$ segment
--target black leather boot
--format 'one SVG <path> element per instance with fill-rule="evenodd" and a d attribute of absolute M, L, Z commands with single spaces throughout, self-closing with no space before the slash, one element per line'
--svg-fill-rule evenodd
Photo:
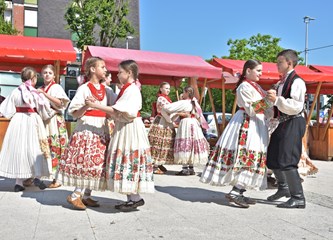
<path fill-rule="evenodd" d="M 297 169 L 290 169 L 292 170 L 287 170 L 282 172 L 286 175 L 285 176 L 288 184 L 291 197 L 287 202 L 277 205 L 277 207 L 282 208 L 305 208 L 306 204 L 305 203 L 305 198 L 303 192 L 303 190 L 300 177 Z"/>
<path fill-rule="evenodd" d="M 289 199 L 290 195 L 289 190 L 285 175 L 284 174 L 281 170 L 277 169 L 274 169 L 273 172 L 277 181 L 278 187 L 278 189 L 276 193 L 272 195 L 267 198 L 268 201 L 275 201 L 283 197 L 288 197 Z"/>

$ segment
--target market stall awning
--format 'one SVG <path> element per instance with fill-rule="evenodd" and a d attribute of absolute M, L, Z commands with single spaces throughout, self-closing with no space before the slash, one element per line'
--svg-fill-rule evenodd
<path fill-rule="evenodd" d="M 0 35 L 0 70 L 11 71 L 21 71 L 22 67 L 29 66 L 35 67 L 38 71 L 44 64 L 54 64 L 55 61 L 59 61 L 61 66 L 66 66 L 68 61 L 76 61 L 76 52 L 70 40 L 62 39 L 47 38 L 31 37 L 20 36 L 6 35 Z"/>
<path fill-rule="evenodd" d="M 314 65 L 310 65 L 309 68 L 313 70 L 318 72 L 325 73 L 333 74 L 333 66 L 328 66 Z"/>
<path fill-rule="evenodd" d="M 118 65 L 121 61 L 130 59 L 134 60 L 138 63 L 140 75 L 139 79 L 142 84 L 157 85 L 164 81 L 178 81 L 185 77 L 190 77 L 210 79 L 220 79 L 222 73 L 220 68 L 217 68 L 208 63 L 200 57 L 196 56 L 178 54 L 137 50 L 114 48 L 91 46 L 87 46 L 84 56 L 84 61 L 91 56 L 98 56 L 105 60 L 107 69 L 114 73 L 118 71 Z"/>
<path fill-rule="evenodd" d="M 225 76 L 225 86 L 228 90 L 234 88 L 238 80 L 238 76 L 242 73 L 242 71 L 245 61 L 243 60 L 238 60 L 224 59 L 214 58 L 210 63 L 214 66 L 221 68 L 224 76 Z M 295 68 L 297 74 L 301 76 L 305 81 L 307 85 L 309 93 L 311 93 L 315 91 L 318 82 L 328 83 L 333 82 L 333 72 L 323 72 L 315 71 L 305 66 L 301 65 L 297 65 Z M 276 63 L 266 62 L 262 62 L 263 68 L 263 72 L 259 82 L 260 85 L 267 89 L 273 84 L 277 82 L 280 78 L 279 74 L 277 70 Z M 208 85 L 213 88 L 221 88 L 222 84 L 221 85 L 222 78 L 217 81 L 209 81 Z"/>

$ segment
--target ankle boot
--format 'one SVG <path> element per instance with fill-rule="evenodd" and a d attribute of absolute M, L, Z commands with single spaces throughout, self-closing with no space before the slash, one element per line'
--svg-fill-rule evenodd
<path fill-rule="evenodd" d="M 277 181 L 278 187 L 278 189 L 276 193 L 272 195 L 267 198 L 268 201 L 275 201 L 283 197 L 288 197 L 289 199 L 290 195 L 289 190 L 285 175 L 284 174 L 281 170 L 277 169 L 274 169 L 273 172 Z"/>
<path fill-rule="evenodd" d="M 277 207 L 282 208 L 305 208 L 306 204 L 305 203 L 305 198 L 303 192 L 303 190 L 300 177 L 297 168 L 289 170 L 283 171 L 285 175 L 288 184 L 291 197 L 287 202 L 278 205 Z"/>
<path fill-rule="evenodd" d="M 242 189 L 240 189 L 234 186 L 232 190 L 227 194 L 226 193 L 225 197 L 230 203 L 232 202 L 239 206 L 243 208 L 249 208 L 249 203 L 246 202 L 243 195 L 244 190 Z"/>

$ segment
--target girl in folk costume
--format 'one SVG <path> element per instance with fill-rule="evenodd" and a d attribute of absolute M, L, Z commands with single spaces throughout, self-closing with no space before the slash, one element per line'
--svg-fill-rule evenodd
<path fill-rule="evenodd" d="M 245 62 L 244 67 L 236 88 L 237 102 L 239 109 L 224 130 L 211 154 L 201 177 L 200 181 L 214 185 L 227 185 L 229 184 L 233 186 L 232 190 L 225 196 L 229 201 L 244 208 L 248 208 L 250 204 L 255 204 L 255 200 L 245 197 L 243 194 L 246 188 L 263 189 L 267 187 L 266 172 L 266 155 L 269 138 L 268 131 L 265 121 L 264 111 L 271 106 L 265 97 L 265 93 L 260 86 L 256 83 L 262 74 L 262 66 L 260 62 L 255 60 L 249 60 Z"/>
<path fill-rule="evenodd" d="M 155 166 L 154 174 L 163 174 L 168 170 L 161 164 L 173 164 L 174 158 L 173 148 L 175 136 L 176 134 L 175 129 L 172 123 L 167 122 L 161 114 L 162 106 L 172 103 L 171 99 L 169 98 L 170 88 L 170 83 L 164 82 L 160 84 L 158 96 L 156 104 L 156 109 L 157 115 L 154 120 L 151 126 L 148 134 L 148 138 L 151 146 L 151 154 L 154 161 Z"/>
<path fill-rule="evenodd" d="M 50 152 L 47 140 L 47 136 L 43 122 L 53 116 L 54 112 L 50 107 L 49 103 L 43 95 L 38 93 L 34 87 L 37 81 L 37 74 L 34 68 L 29 67 L 25 67 L 21 73 L 22 84 L 16 89 L 14 89 L 10 96 L 6 98 L 0 107 L 0 111 L 2 115 L 11 120 L 7 129 L 4 139 L 0 155 L 0 176 L 11 178 L 16 178 L 16 184 L 13 190 L 16 192 L 26 190 L 23 186 L 23 179 L 30 178 L 34 178 L 35 185 L 44 190 L 47 186 L 38 178 L 43 177 L 49 177 L 51 172 L 51 163 Z"/>
<path fill-rule="evenodd" d="M 44 85 L 38 89 L 39 92 L 44 94 L 44 96 L 48 99 L 50 103 L 52 108 L 56 113 L 52 118 L 45 121 L 44 122 L 48 136 L 48 141 L 50 148 L 51 152 L 52 164 L 52 171 L 54 178 L 62 155 L 68 142 L 68 135 L 65 122 L 64 115 L 63 116 L 64 111 L 67 107 L 70 101 L 62 87 L 58 84 L 55 83 L 55 69 L 53 65 L 47 65 L 42 68 L 41 72 L 44 81 Z M 47 187 L 52 188 L 56 188 L 62 186 L 53 178 L 53 182 Z"/>
<path fill-rule="evenodd" d="M 186 176 L 195 174 L 193 165 L 208 160 L 209 149 L 209 145 L 202 132 L 202 128 L 208 129 L 208 125 L 204 117 L 200 106 L 194 95 L 194 89 L 188 85 L 184 90 L 183 95 L 183 100 L 178 101 L 164 106 L 162 110 L 162 116 L 169 122 L 175 121 L 177 117 L 181 118 L 175 139 L 174 150 L 174 155 L 175 163 L 179 164 L 183 164 L 183 169 L 176 175 Z M 187 113 L 188 117 L 184 117 Z"/>
<path fill-rule="evenodd" d="M 74 118 L 77 118 L 77 124 L 75 129 L 70 138 L 69 143 L 61 159 L 58 172 L 58 177 L 64 185 L 71 186 L 75 186 L 75 190 L 67 197 L 67 201 L 74 206 L 74 209 L 83 210 L 88 206 L 93 207 L 99 207 L 99 203 L 91 198 L 91 190 L 106 190 L 106 149 L 109 143 L 109 130 L 105 113 L 101 111 L 91 109 L 85 102 L 86 98 L 91 97 L 102 106 L 107 106 L 108 100 L 104 85 L 100 83 L 100 79 L 104 78 L 106 73 L 105 62 L 100 57 L 92 57 L 86 60 L 84 68 L 88 82 L 80 86 L 77 91 L 69 106 L 68 111 Z"/>
<path fill-rule="evenodd" d="M 119 65 L 118 79 L 123 85 L 117 99 L 116 103 L 111 107 L 106 107 L 87 98 L 87 104 L 91 107 L 104 111 L 112 116 L 115 121 L 115 128 L 113 132 L 112 137 L 108 151 L 108 158 L 110 178 L 109 187 L 112 191 L 118 192 L 127 195 L 127 201 L 114 207 L 120 210 L 130 210 L 135 209 L 140 206 L 144 205 L 144 201 L 138 193 L 150 193 L 154 192 L 153 170 L 153 165 L 150 151 L 150 147 L 145 128 L 139 113 L 142 106 L 142 99 L 140 91 L 135 82 L 138 76 L 138 67 L 136 62 L 132 60 L 124 60 Z"/>

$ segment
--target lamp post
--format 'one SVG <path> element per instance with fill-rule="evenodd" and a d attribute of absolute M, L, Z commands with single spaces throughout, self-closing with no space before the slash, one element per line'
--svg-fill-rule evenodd
<path fill-rule="evenodd" d="M 308 59 L 308 25 L 311 20 L 315 20 L 316 19 L 308 16 L 306 16 L 303 18 L 304 20 L 305 25 L 306 23 L 305 39 L 305 52 L 304 50 L 305 54 L 305 66 L 309 65 L 308 64 L 307 57 Z"/>
<path fill-rule="evenodd" d="M 304 19 L 304 23 L 306 24 L 305 35 L 305 66 L 308 66 L 308 25 L 311 20 L 315 20 L 316 19 L 308 16 L 306 16 L 302 19 Z M 310 94 L 307 94 L 306 106 L 307 112 L 309 112 L 310 106 Z"/>
<path fill-rule="evenodd" d="M 129 47 L 129 40 L 135 38 L 132 36 L 126 36 L 126 49 L 130 48 Z"/>

